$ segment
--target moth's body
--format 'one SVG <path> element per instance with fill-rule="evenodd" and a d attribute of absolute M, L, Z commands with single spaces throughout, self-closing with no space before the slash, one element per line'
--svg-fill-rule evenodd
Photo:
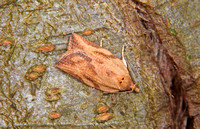
<path fill-rule="evenodd" d="M 128 71 L 126 67 L 121 60 L 112 54 L 112 53 L 105 49 L 89 41 L 78 35 L 73 33 L 71 37 L 70 36 L 70 41 L 68 47 L 68 51 L 60 58 L 56 64 L 57 67 L 73 76 L 88 85 L 97 89 L 101 90 L 105 92 L 112 93 L 122 91 L 132 91 L 136 89 L 135 85 L 132 81 Z"/>

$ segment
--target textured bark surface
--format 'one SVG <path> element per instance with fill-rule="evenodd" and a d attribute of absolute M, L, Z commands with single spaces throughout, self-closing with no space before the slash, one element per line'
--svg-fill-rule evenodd
<path fill-rule="evenodd" d="M 199 11 L 198 1 L 175 1 L 169 2 L 165 0 L 151 3 L 147 1 L 140 2 L 129 0 L 120 0 L 90 1 L 84 0 L 78 1 L 74 0 L 48 1 L 44 0 L 36 1 L 11 0 L 9 1 L 0 1 L 0 38 L 0 103 L 0 127 L 19 127 L 76 128 L 153 128 L 196 128 L 200 126 L 199 117 L 199 92 L 200 94 L 199 84 L 200 60 L 199 35 L 198 9 Z M 69 37 L 73 32 L 77 33 L 92 42 L 98 44 L 103 43 L 103 47 L 107 49 L 118 57 L 121 57 L 121 48 L 125 44 L 125 57 L 128 63 L 130 73 L 137 83 L 137 86 L 141 89 L 141 93 L 128 93 L 106 94 L 83 84 L 71 76 L 63 72 L 55 67 L 55 63 L 66 50 Z M 94 119 L 98 115 L 95 110 L 101 105 L 106 105 L 110 108 L 109 112 L 114 114 L 113 118 L 103 123 L 99 123 Z M 46 71 L 42 73 L 31 71 L 34 66 L 46 66 Z M 48 118 L 50 113 L 56 111 L 62 115 L 58 119 L 52 120 Z M 55 46 L 55 49 L 43 51 L 37 49 L 46 46 Z M 59 94 L 54 92 L 46 94 L 49 89 L 59 89 Z M 84 35 L 85 30 L 93 30 L 92 35 Z M 28 73 L 30 78 L 37 78 L 31 80 L 26 78 Z M 166 22 L 165 16 L 169 17 L 169 22 Z"/>

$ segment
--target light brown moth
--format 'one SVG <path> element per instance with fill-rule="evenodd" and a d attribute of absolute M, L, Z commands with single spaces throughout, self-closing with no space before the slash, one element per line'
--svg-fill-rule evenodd
<path fill-rule="evenodd" d="M 68 47 L 68 51 L 62 55 L 60 59 L 57 61 L 56 66 L 57 67 L 62 70 L 68 73 L 82 82 L 90 86 L 102 91 L 110 93 L 113 93 L 121 91 L 134 91 L 139 92 L 139 89 L 135 87 L 137 86 L 132 81 L 128 71 L 125 65 L 120 59 L 115 56 L 109 51 L 103 48 L 98 45 L 93 43 L 78 35 L 74 33 L 72 33 L 69 43 Z"/>

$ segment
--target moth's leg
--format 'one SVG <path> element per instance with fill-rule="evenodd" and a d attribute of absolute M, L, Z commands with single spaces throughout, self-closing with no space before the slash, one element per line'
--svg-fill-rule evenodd
<path fill-rule="evenodd" d="M 125 44 L 124 46 L 123 44 L 121 53 L 122 55 L 122 61 L 125 65 L 127 68 L 127 62 L 126 62 L 124 53 L 125 51 Z"/>

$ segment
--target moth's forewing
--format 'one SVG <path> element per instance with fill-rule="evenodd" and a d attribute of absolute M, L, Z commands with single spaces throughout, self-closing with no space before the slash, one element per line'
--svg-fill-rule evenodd
<path fill-rule="evenodd" d="M 108 82 L 113 83 L 113 80 L 112 79 L 106 80 L 106 82 L 104 82 L 105 78 L 103 74 L 102 74 L 103 72 L 101 68 L 105 67 L 103 66 L 95 65 L 95 61 L 90 57 L 83 51 L 79 49 L 75 49 L 67 51 L 61 58 L 60 58 L 56 64 L 56 68 L 57 67 L 75 77 L 88 85 L 96 88 L 101 90 L 102 89 L 109 89 L 110 86 L 111 90 L 112 89 L 119 89 L 114 86 L 112 88 Z M 108 88 L 103 88 L 103 86 L 101 85 L 105 85 L 104 87 L 108 87 Z M 107 83 L 109 86 L 106 86 Z M 101 67 L 100 69 L 98 68 Z M 100 88 L 101 86 L 102 88 Z"/>

